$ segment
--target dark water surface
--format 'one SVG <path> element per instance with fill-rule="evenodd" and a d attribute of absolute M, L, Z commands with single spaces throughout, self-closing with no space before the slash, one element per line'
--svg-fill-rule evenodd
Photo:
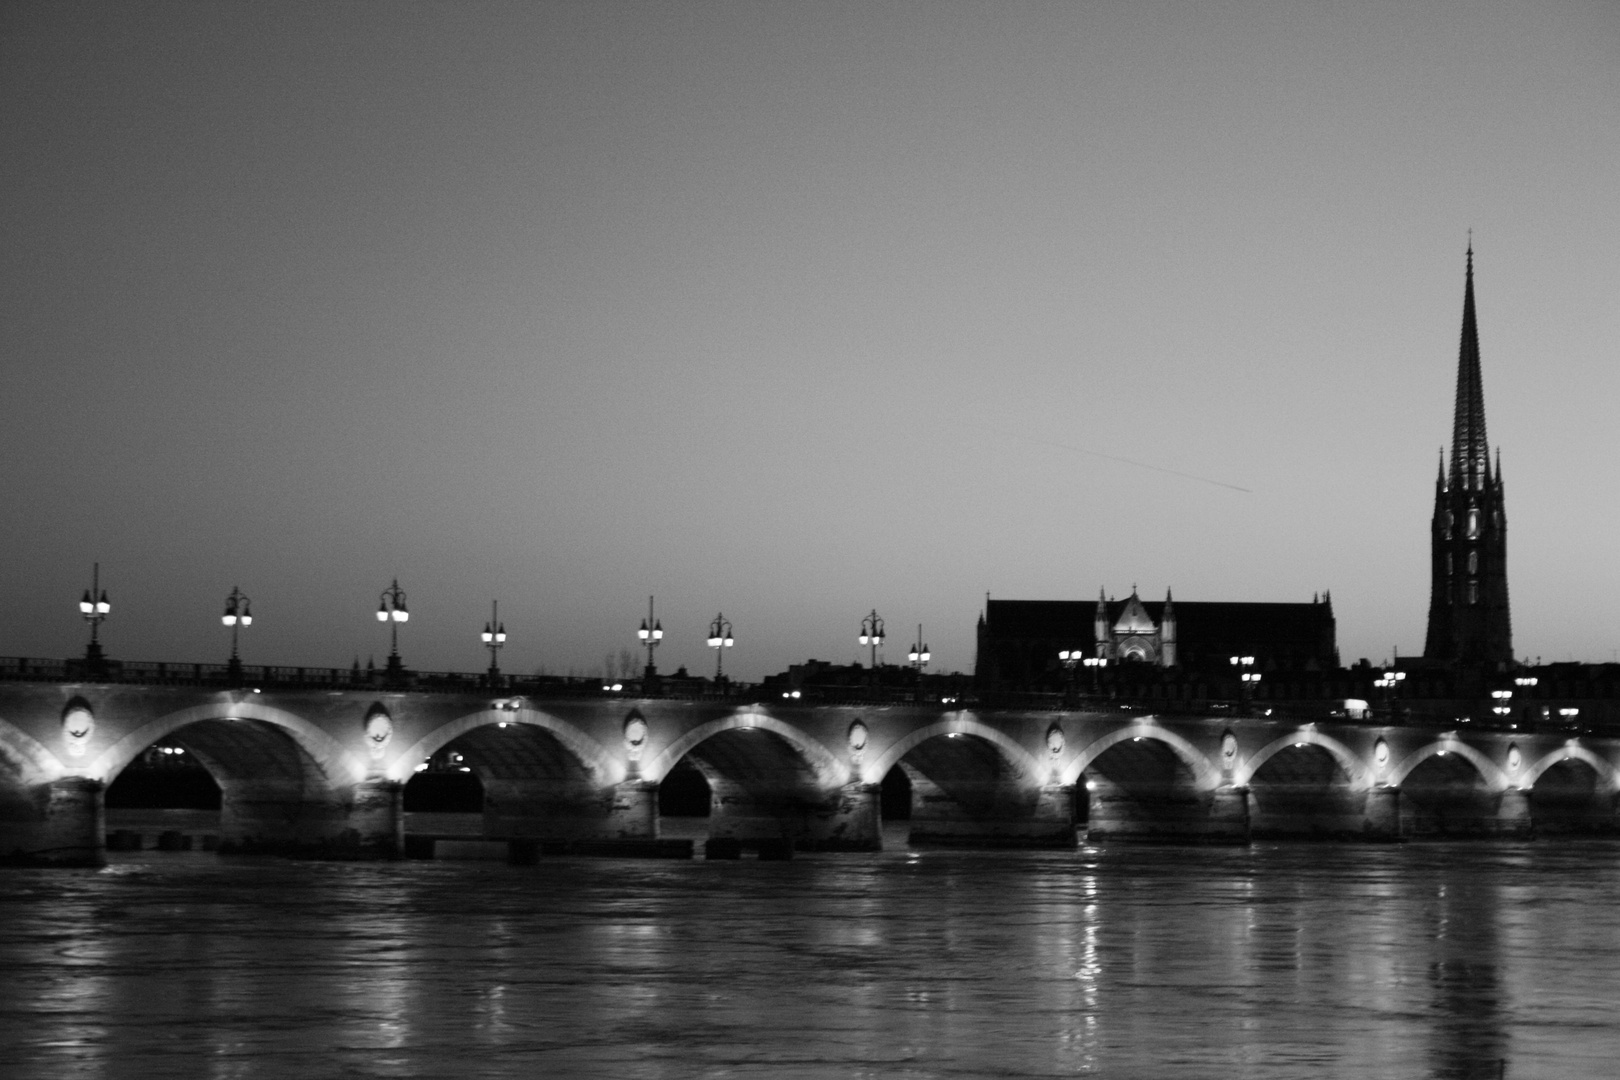
<path fill-rule="evenodd" d="M 333 864 L 148 852 L 118 856 L 105 871 L 0 871 L 0 1074 L 12 1080 L 40 1077 L 567 1076 L 598 1077 L 1497 1077 L 1591 1077 L 1620 1076 L 1620 842 L 1209 848 L 1099 847 L 1059 853 L 896 852 L 800 857 L 789 863 L 551 859 L 529 868 L 487 863 Z"/>

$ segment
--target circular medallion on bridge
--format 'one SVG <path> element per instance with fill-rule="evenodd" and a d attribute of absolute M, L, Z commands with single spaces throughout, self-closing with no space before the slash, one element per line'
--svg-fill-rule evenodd
<path fill-rule="evenodd" d="M 638 761 L 648 738 L 649 728 L 645 720 L 637 713 L 632 713 L 624 722 L 623 731 L 625 743 L 631 761 Z"/>
<path fill-rule="evenodd" d="M 62 727 L 64 740 L 68 754 L 73 757 L 83 757 L 96 727 L 94 717 L 87 703 L 81 698 L 74 697 L 65 707 L 62 717 Z"/>
<path fill-rule="evenodd" d="M 847 731 L 847 740 L 852 759 L 858 763 L 867 744 L 869 735 L 868 728 L 860 719 L 851 722 Z"/>
<path fill-rule="evenodd" d="M 1054 723 L 1048 727 L 1046 735 L 1046 742 L 1050 755 L 1054 757 L 1060 756 L 1066 746 L 1066 738 L 1060 725 Z"/>
<path fill-rule="evenodd" d="M 1387 769 L 1390 758 L 1390 751 L 1387 743 L 1382 737 L 1375 742 L 1374 753 L 1374 758 L 1378 773 L 1381 777 Z"/>
<path fill-rule="evenodd" d="M 391 739 L 393 728 L 391 717 L 385 708 L 379 703 L 373 703 L 364 720 L 364 730 L 368 752 L 372 760 L 381 760 Z"/>
<path fill-rule="evenodd" d="M 1238 742 L 1233 732 L 1229 729 L 1224 732 L 1221 743 L 1221 757 L 1223 770 L 1230 772 L 1235 767 L 1238 751 Z"/>
<path fill-rule="evenodd" d="M 1511 778 L 1516 781 L 1523 764 L 1522 755 L 1516 744 L 1510 744 L 1507 756 L 1507 770 Z"/>

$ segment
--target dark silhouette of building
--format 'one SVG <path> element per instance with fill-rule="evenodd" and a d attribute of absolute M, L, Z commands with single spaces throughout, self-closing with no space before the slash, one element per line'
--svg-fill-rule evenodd
<path fill-rule="evenodd" d="M 1276 672 L 1337 670 L 1339 663 L 1331 598 L 1324 593 L 1309 603 L 1175 602 L 1168 591 L 1164 601 L 1142 601 L 1135 589 L 1127 600 L 1067 601 L 988 600 L 978 625 L 977 682 L 982 689 L 1037 689 L 1065 677 L 1057 656 L 1060 650 L 1083 650 L 1086 655 L 1106 659 L 1112 668 L 1175 669 L 1191 672 L 1230 674 L 1231 656 L 1252 656 L 1258 669 Z"/>
<path fill-rule="evenodd" d="M 1470 243 L 1468 251 L 1451 454 L 1448 472 L 1443 456 L 1436 484 L 1434 511 L 1431 524 L 1431 593 L 1424 659 L 1473 664 L 1500 664 L 1513 660 L 1506 566 L 1506 520 L 1499 452 L 1494 470 L 1487 442 Z"/>

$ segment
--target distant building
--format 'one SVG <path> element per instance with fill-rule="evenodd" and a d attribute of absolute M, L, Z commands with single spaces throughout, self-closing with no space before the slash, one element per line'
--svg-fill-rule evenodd
<path fill-rule="evenodd" d="M 1173 669 L 1191 672 L 1229 672 L 1231 656 L 1253 656 L 1262 671 L 1301 672 L 1337 669 L 1339 662 L 1331 598 L 1325 593 L 1308 603 L 1175 602 L 1168 590 L 1164 601 L 1142 601 L 1134 588 L 1127 600 L 1067 601 L 988 600 L 978 625 L 977 683 L 983 689 L 1036 689 L 1063 677 L 1058 651 L 1083 650 L 1086 655 L 1106 659 L 1110 666 Z"/>
<path fill-rule="evenodd" d="M 1424 656 L 1425 660 L 1499 665 L 1513 661 L 1506 563 L 1506 520 L 1500 457 L 1493 471 L 1487 440 L 1470 245 L 1468 252 L 1449 474 L 1443 458 L 1437 480 L 1431 527 L 1431 592 Z"/>

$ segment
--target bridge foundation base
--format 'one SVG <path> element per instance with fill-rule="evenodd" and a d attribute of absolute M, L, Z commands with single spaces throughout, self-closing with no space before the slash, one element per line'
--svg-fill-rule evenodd
<path fill-rule="evenodd" d="M 9 807 L 8 820 L 0 821 L 0 862 L 61 866 L 100 866 L 105 864 L 105 819 L 102 782 L 80 777 L 68 777 L 38 786 L 32 793 L 22 795 Z"/>
<path fill-rule="evenodd" d="M 1366 840 L 1395 841 L 1401 839 L 1400 806 L 1400 792 L 1398 788 L 1380 785 L 1369 789 L 1367 793 L 1363 835 Z"/>

